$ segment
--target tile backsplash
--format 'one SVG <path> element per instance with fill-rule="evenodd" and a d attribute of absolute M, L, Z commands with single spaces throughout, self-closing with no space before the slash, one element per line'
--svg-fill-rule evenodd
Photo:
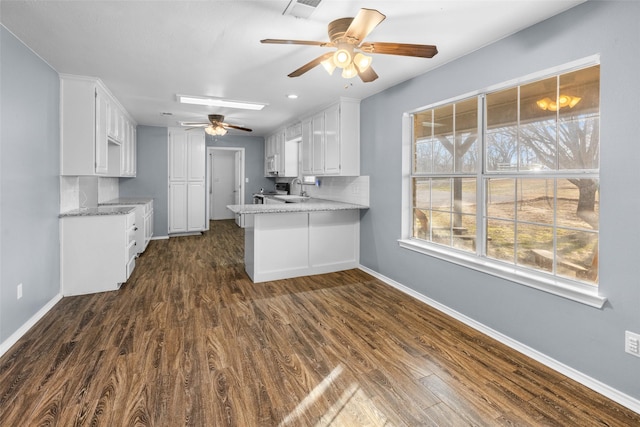
<path fill-rule="evenodd" d="M 329 176 L 317 176 L 317 185 L 304 185 L 304 190 L 312 197 L 348 203 L 352 203 L 365 206 L 369 206 L 369 176 L 346 177 L 338 176 L 333 177 Z M 292 187 L 292 192 L 299 193 L 299 188 L 297 184 Z"/>
<path fill-rule="evenodd" d="M 99 203 L 114 199 L 119 197 L 119 178 L 108 178 L 89 176 L 60 176 L 60 213 L 76 209 L 97 207 Z"/>

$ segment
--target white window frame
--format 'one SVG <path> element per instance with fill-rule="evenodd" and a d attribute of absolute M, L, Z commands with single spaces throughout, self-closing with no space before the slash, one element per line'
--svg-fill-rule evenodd
<path fill-rule="evenodd" d="M 402 214 L 401 237 L 398 241 L 400 247 L 440 259 L 552 294 L 598 308 L 602 308 L 608 299 L 599 294 L 598 287 L 584 284 L 513 265 L 478 255 L 484 253 L 485 243 L 480 239 L 477 253 L 468 252 L 418 239 L 412 237 L 413 212 L 412 205 L 412 186 L 413 114 L 425 110 L 471 98 L 478 97 L 480 106 L 484 94 L 538 80 L 542 78 L 565 73 L 578 69 L 601 64 L 599 54 L 560 66 L 538 72 L 453 98 L 405 112 L 402 118 Z M 485 207 L 484 196 L 484 179 L 483 166 L 479 166 L 477 175 L 477 201 L 477 214 L 478 233 L 482 226 Z M 484 161 L 484 135 L 478 140 L 483 142 L 477 145 L 478 159 Z M 477 120 L 483 120 L 484 112 Z M 479 130 L 484 128 L 479 124 Z"/>

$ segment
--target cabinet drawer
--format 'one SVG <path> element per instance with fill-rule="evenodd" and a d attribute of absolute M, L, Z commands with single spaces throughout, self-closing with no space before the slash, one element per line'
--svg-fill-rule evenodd
<path fill-rule="evenodd" d="M 130 212 L 132 213 L 127 214 L 126 221 L 126 227 L 127 229 L 132 228 L 135 226 L 135 211 Z"/>
<path fill-rule="evenodd" d="M 131 240 L 127 248 L 127 259 L 129 260 L 137 255 L 137 246 L 135 240 L 132 241 Z"/>

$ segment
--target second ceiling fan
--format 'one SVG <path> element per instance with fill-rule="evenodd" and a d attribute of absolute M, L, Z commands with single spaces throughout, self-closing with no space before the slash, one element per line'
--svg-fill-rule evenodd
<path fill-rule="evenodd" d="M 297 40 L 269 39 L 261 40 L 261 43 L 276 44 L 289 44 L 306 45 L 338 48 L 334 51 L 326 53 L 318 57 L 289 74 L 288 77 L 297 77 L 305 73 L 318 65 L 322 64 L 331 75 L 336 67 L 343 68 L 342 77 L 349 78 L 359 76 L 363 82 L 370 82 L 376 80 L 378 76 L 371 66 L 372 58 L 363 53 L 378 54 L 386 54 L 417 57 L 430 58 L 438 53 L 436 46 L 428 45 L 381 42 L 363 42 L 367 35 L 387 17 L 377 10 L 362 8 L 355 18 L 342 18 L 332 21 L 328 26 L 329 42 Z"/>
<path fill-rule="evenodd" d="M 201 122 L 183 122 L 182 125 L 185 126 L 190 126 L 189 130 L 204 127 L 205 133 L 212 135 L 221 136 L 226 134 L 229 128 L 234 129 L 250 132 L 253 130 L 242 126 L 232 124 L 224 122 L 224 116 L 217 114 L 209 114 L 208 117 L 209 123 Z"/>

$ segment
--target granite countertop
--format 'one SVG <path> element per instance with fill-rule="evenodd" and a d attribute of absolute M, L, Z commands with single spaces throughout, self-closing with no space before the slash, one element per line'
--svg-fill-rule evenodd
<path fill-rule="evenodd" d="M 76 209 L 59 214 L 59 218 L 69 217 L 92 216 L 120 215 L 124 215 L 134 211 L 136 207 L 120 207 L 100 206 L 96 208 L 84 208 Z"/>
<path fill-rule="evenodd" d="M 103 202 L 98 203 L 100 206 L 115 205 L 135 205 L 146 204 L 151 202 L 154 200 L 151 198 L 136 197 L 138 198 L 118 198 Z"/>
<path fill-rule="evenodd" d="M 234 205 L 228 205 L 227 208 L 237 214 L 254 214 L 277 213 L 306 212 L 325 211 L 330 211 L 362 209 L 368 209 L 368 206 L 333 201 L 321 199 L 310 198 L 302 202 L 269 204 L 256 204 Z"/>

